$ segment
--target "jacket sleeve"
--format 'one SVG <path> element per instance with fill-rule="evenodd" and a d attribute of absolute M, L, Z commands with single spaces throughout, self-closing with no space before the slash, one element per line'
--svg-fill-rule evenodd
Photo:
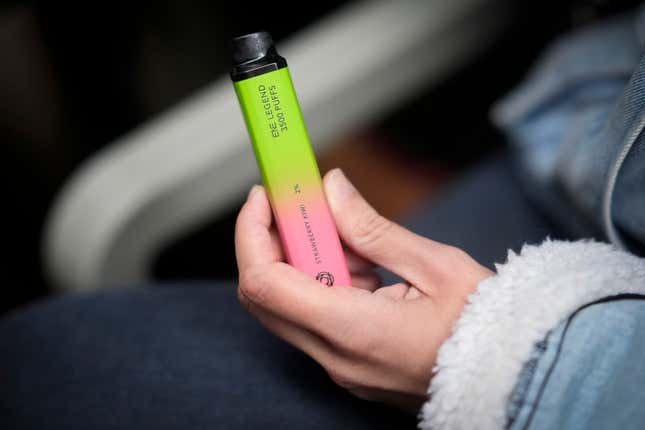
<path fill-rule="evenodd" d="M 589 236 L 585 231 L 599 226 L 611 242 L 639 253 L 645 253 L 645 225 L 642 215 L 645 211 L 645 195 L 642 191 L 645 178 L 645 102 L 643 95 L 645 84 L 645 4 L 632 10 L 578 29 L 559 38 L 546 49 L 523 82 L 495 105 L 491 113 L 493 121 L 506 135 L 522 166 L 522 174 L 518 179 L 524 182 L 527 195 L 555 222 L 580 237 Z"/>
<path fill-rule="evenodd" d="M 454 328 L 453 334 L 440 348 L 434 375 L 428 390 L 430 400 L 422 407 L 420 429 L 499 429 L 511 426 L 522 410 L 512 405 L 523 371 L 531 373 L 530 386 L 541 386 L 540 377 L 536 377 L 535 366 L 527 366 L 537 353 L 545 352 L 544 341 L 551 332 L 564 328 L 560 325 L 582 308 L 597 301 L 626 294 L 645 295 L 645 260 L 619 250 L 612 245 L 590 241 L 565 242 L 548 240 L 538 246 L 525 245 L 518 256 L 510 251 L 506 264 L 497 266 L 497 275 L 481 282 L 476 292 L 469 297 L 469 301 Z M 567 382 L 566 368 L 560 381 Z M 542 372 L 541 379 L 545 378 L 553 372 Z"/>

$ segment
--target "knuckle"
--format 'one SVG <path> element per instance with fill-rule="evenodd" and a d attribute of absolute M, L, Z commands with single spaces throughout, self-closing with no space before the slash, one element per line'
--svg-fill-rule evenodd
<path fill-rule="evenodd" d="M 429 267 L 434 267 L 434 276 L 439 276 L 439 279 L 435 278 L 435 282 L 452 282 L 458 279 L 462 279 L 465 274 L 472 269 L 474 261 L 469 254 L 460 248 L 450 245 L 443 245 L 434 256 L 428 256 L 427 263 Z"/>
<path fill-rule="evenodd" d="M 471 258 L 465 251 L 460 248 L 451 245 L 447 245 L 446 250 L 445 248 L 444 253 L 450 262 L 449 266 L 456 267 L 460 267 L 469 262 Z"/>
<path fill-rule="evenodd" d="M 352 352 L 358 357 L 365 361 L 372 361 L 378 356 L 381 346 L 378 338 L 371 330 L 359 337 L 353 342 L 353 346 L 351 348 Z"/>
<path fill-rule="evenodd" d="M 239 236 L 239 234 L 241 230 L 241 226 L 242 220 L 241 222 L 242 215 L 242 211 L 241 211 L 237 214 L 235 222 L 234 231 L 235 236 Z"/>
<path fill-rule="evenodd" d="M 330 378 L 336 384 L 342 388 L 349 390 L 353 389 L 357 386 L 356 382 L 352 376 L 351 372 L 345 371 L 341 366 L 335 365 L 327 369 L 327 372 Z"/>
<path fill-rule="evenodd" d="M 360 330 L 351 329 L 345 330 L 343 335 L 337 338 L 336 347 L 346 355 L 346 356 L 368 362 L 374 360 L 378 355 L 381 347 L 379 337 L 373 328 L 361 326 Z"/>
<path fill-rule="evenodd" d="M 238 298 L 244 303 L 248 302 L 261 303 L 265 301 L 269 286 L 265 276 L 266 274 L 262 268 L 251 268 L 242 273 L 241 273 L 239 277 Z"/>
<path fill-rule="evenodd" d="M 452 256 L 453 259 L 458 260 L 462 260 L 467 259 L 470 257 L 469 256 L 465 251 L 458 247 L 454 246 L 449 246 L 449 250 L 448 251 Z"/>
<path fill-rule="evenodd" d="M 239 284 L 237 290 L 237 298 L 240 303 L 244 305 L 248 302 L 248 300 L 245 294 L 241 285 L 242 284 Z"/>
<path fill-rule="evenodd" d="M 251 304 L 248 298 L 240 286 L 238 286 L 237 291 L 237 297 L 238 301 L 244 308 L 247 312 L 251 312 Z"/>
<path fill-rule="evenodd" d="M 393 222 L 384 217 L 371 207 L 363 213 L 355 224 L 352 230 L 352 236 L 358 246 L 363 247 L 372 246 L 381 240 L 393 226 Z"/>
<path fill-rule="evenodd" d="M 244 205 L 243 205 L 237 216 L 235 221 L 234 234 L 236 237 L 240 236 L 243 231 L 244 231 L 245 218 L 245 212 L 246 214 L 245 208 L 246 204 Z"/>

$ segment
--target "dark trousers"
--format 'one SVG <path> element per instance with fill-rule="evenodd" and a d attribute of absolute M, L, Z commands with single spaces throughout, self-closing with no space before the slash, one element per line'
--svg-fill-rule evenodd
<path fill-rule="evenodd" d="M 381 405 L 358 400 L 334 385 L 318 365 L 298 351 L 272 336 L 238 305 L 233 280 L 200 284 L 157 286 L 63 296 L 33 305 L 0 320 L 0 429 L 196 429 L 241 428 L 308 429 L 415 428 L 416 417 Z M 548 235 L 558 236 L 551 225 L 529 203 L 518 186 L 506 157 L 488 160 L 423 205 L 403 224 L 430 238 L 459 246 L 485 265 L 504 261 L 508 248 L 518 249 L 525 242 L 538 242 Z"/>

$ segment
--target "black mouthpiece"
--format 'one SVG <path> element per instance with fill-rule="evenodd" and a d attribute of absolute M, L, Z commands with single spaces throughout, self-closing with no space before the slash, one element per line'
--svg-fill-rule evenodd
<path fill-rule="evenodd" d="M 232 40 L 232 52 L 233 68 L 231 72 L 231 77 L 233 81 L 238 81 L 279 69 L 287 65 L 285 59 L 277 54 L 274 43 L 270 34 L 265 31 L 261 31 L 237 37 Z"/>
<path fill-rule="evenodd" d="M 267 55 L 271 51 L 275 51 L 275 47 L 271 35 L 267 32 L 263 31 L 261 32 L 252 33 L 237 37 L 232 40 L 233 56 L 233 65 L 238 66 L 250 62 L 259 60 Z"/>

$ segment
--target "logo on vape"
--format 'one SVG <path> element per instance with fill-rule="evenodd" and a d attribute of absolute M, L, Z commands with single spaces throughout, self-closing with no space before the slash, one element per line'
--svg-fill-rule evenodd
<path fill-rule="evenodd" d="M 315 279 L 327 286 L 333 286 L 334 282 L 334 278 L 332 274 L 328 272 L 321 272 L 317 274 Z"/>

